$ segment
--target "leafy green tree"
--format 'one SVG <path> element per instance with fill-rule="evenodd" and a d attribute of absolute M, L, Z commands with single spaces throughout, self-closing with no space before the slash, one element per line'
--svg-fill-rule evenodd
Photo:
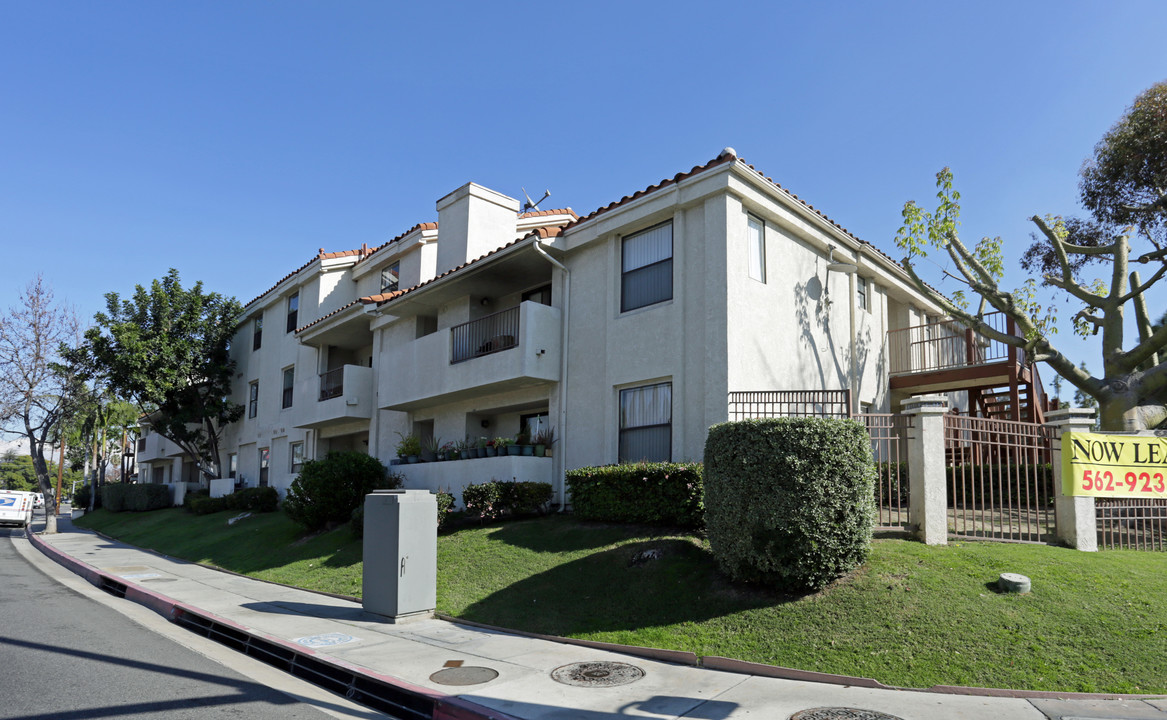
<path fill-rule="evenodd" d="M 1004 266 L 1001 238 L 984 238 L 970 248 L 958 236 L 960 204 L 948 167 L 937 174 L 937 210 L 929 213 L 912 201 L 903 206 L 904 223 L 895 240 L 906 255 L 903 263 L 915 285 L 953 316 L 985 336 L 1023 350 L 1029 362 L 1044 361 L 1076 388 L 1082 397 L 1097 400 L 1103 430 L 1143 429 L 1167 424 L 1167 325 L 1151 326 L 1145 295 L 1167 272 L 1167 82 L 1155 85 L 1139 97 L 1101 141 L 1082 171 L 1080 187 L 1083 204 L 1094 216 L 1087 220 L 1033 216 L 1039 243 L 1027 253 L 1027 260 L 1044 273 L 1043 282 L 1062 291 L 1084 306 L 1074 317 L 1075 330 L 1082 335 L 1101 333 L 1103 376 L 1094 376 L 1060 352 L 1050 340 L 1056 329 L 1056 312 L 1040 303 L 1036 278 L 1011 292 L 1000 287 Z M 926 256 L 929 247 L 946 251 L 958 273 L 952 275 L 982 299 L 976 311 L 970 310 L 962 290 L 945 298 L 919 278 L 913 260 Z M 1015 320 L 1020 337 L 999 333 L 981 320 L 987 305 Z M 1109 265 L 1109 280 L 1084 281 L 1079 276 L 1092 264 Z M 1125 333 L 1128 308 L 1133 313 L 1139 339 L 1129 347 Z M 1131 264 L 1148 265 L 1149 277 L 1144 280 Z M 1140 241 L 1150 247 L 1136 252 L 1133 244 Z"/>
<path fill-rule="evenodd" d="M 22 292 L 16 305 L 0 318 L 0 431 L 17 434 L 27 441 L 39 491 L 50 497 L 55 476 L 50 475 L 45 453 L 54 446 L 60 424 L 72 411 L 79 385 L 78 373 L 65 359 L 65 349 L 78 341 L 79 324 L 73 311 L 55 300 L 51 289 L 41 276 L 37 276 Z M 46 512 L 46 532 L 56 532 L 56 512 Z"/>
<path fill-rule="evenodd" d="M 242 307 L 235 299 L 204 290 L 200 281 L 188 289 L 183 287 L 177 270 L 171 269 L 165 277 L 154 281 L 148 289 L 138 285 L 131 299 L 124 300 L 116 293 L 106 294 L 106 311 L 95 315 L 96 326 L 87 331 L 78 355 L 92 374 L 101 378 L 116 395 L 130 400 L 148 418 L 153 430 L 174 443 L 194 460 L 205 478 L 218 478 L 221 466 L 220 445 L 223 426 L 240 418 L 243 407 L 229 400 L 234 363 L 229 356 L 229 343 L 238 325 Z"/>

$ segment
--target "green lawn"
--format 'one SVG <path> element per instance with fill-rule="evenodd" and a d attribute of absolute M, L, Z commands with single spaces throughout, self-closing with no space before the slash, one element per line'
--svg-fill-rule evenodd
<path fill-rule="evenodd" d="M 708 546 L 698 538 L 637 527 L 588 524 L 560 516 L 461 530 L 439 537 L 438 611 L 463 618 L 523 630 L 618 643 L 675 649 L 827 672 L 871 677 L 889 684 L 916 687 L 944 684 L 1098 692 L 1167 693 L 1167 554 L 1126 551 L 1087 553 L 1045 546 L 963 542 L 936 549 L 901 540 L 876 540 L 870 561 L 857 573 L 819 594 L 794 598 L 728 583 L 717 574 Z M 350 595 L 360 594 L 361 550 L 346 526 L 304 541 L 282 513 L 256 517 L 228 529 L 225 514 L 200 517 L 170 510 L 138 515 L 96 513 L 77 522 L 134 543 L 261 578 Z M 1000 572 L 1019 572 L 1032 578 L 1034 593 L 1023 596 L 997 594 L 992 587 Z M 635 565 L 632 558 L 649 547 L 661 550 L 663 557 Z"/>

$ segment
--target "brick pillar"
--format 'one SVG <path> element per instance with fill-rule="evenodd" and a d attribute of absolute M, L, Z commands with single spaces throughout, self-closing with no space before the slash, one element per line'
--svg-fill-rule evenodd
<path fill-rule="evenodd" d="M 902 403 L 902 413 L 915 416 L 914 431 L 909 438 L 908 457 L 908 468 L 910 493 L 910 511 L 912 522 L 916 527 L 916 537 L 928 545 L 947 545 L 947 504 L 946 471 L 943 416 L 948 410 L 947 398 L 942 395 L 929 395 L 910 398 Z"/>
<path fill-rule="evenodd" d="M 1093 497 L 1065 495 L 1063 487 L 1063 480 L 1061 450 L 1061 437 L 1066 431 L 1089 432 L 1094 429 L 1094 410 L 1082 408 L 1066 408 L 1047 412 L 1045 424 L 1055 429 L 1052 458 L 1057 524 L 1056 533 L 1058 540 L 1071 547 L 1088 552 L 1098 551 L 1095 503 Z"/>

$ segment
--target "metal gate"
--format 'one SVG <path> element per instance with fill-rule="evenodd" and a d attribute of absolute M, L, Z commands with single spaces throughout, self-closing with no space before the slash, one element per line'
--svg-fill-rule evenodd
<path fill-rule="evenodd" d="M 950 414 L 944 417 L 946 461 L 948 480 L 948 531 L 951 536 L 1002 541 L 1050 543 L 1056 539 L 1055 492 L 1051 462 L 1053 430 L 1041 424 Z"/>
<path fill-rule="evenodd" d="M 1126 549 L 1167 551 L 1167 500 L 1158 499 L 1095 498 L 1098 549 Z"/>

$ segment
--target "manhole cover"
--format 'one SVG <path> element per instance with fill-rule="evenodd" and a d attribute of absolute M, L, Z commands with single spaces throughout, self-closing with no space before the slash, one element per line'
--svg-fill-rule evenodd
<path fill-rule="evenodd" d="M 486 667 L 465 666 L 461 667 L 449 667 L 431 674 L 428 679 L 438 684 L 450 686 L 463 686 L 480 684 L 495 679 L 499 674 L 496 670 Z"/>
<path fill-rule="evenodd" d="M 898 717 L 880 712 L 864 709 L 841 707 L 822 707 L 801 711 L 791 716 L 790 720 L 903 720 Z"/>
<path fill-rule="evenodd" d="M 555 681 L 565 684 L 583 687 L 609 687 L 622 685 L 634 682 L 644 677 L 644 671 L 638 667 L 628 664 L 616 662 L 582 662 L 562 666 L 552 671 L 551 676 Z"/>

